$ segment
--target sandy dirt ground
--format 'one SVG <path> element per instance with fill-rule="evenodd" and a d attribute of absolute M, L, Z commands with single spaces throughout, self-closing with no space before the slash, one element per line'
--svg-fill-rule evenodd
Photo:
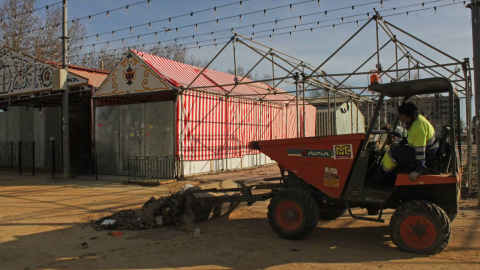
<path fill-rule="evenodd" d="M 31 176 L 20 176 L 14 173 L 0 172 L 0 269 L 160 269 L 167 268 L 192 269 L 480 269 L 480 212 L 474 200 L 462 200 L 459 215 L 452 224 L 452 236 L 449 246 L 442 254 L 427 256 L 402 252 L 393 245 L 389 236 L 388 225 L 392 210 L 385 211 L 385 224 L 355 220 L 345 215 L 333 221 L 321 222 L 310 236 L 300 242 L 281 239 L 271 229 L 266 218 L 268 202 L 255 203 L 251 206 L 242 205 L 228 216 L 221 217 L 195 225 L 187 220 L 186 225 L 180 229 L 165 227 L 140 231 L 123 231 L 123 235 L 118 237 L 107 235 L 108 231 L 96 231 L 89 222 L 123 209 L 138 208 L 152 196 L 158 197 L 180 189 L 186 183 L 205 186 L 230 187 L 235 179 L 255 180 L 277 176 L 278 172 L 274 165 L 256 169 L 201 176 L 192 179 L 159 186 L 145 186 L 126 184 L 125 179 L 104 176 L 97 180 L 86 178 L 65 180 L 51 178 L 47 175 Z M 199 237 L 194 236 L 195 227 L 202 231 Z M 355 213 L 363 216 L 365 210 L 358 209 Z M 80 246 L 86 241 L 88 248 Z"/>

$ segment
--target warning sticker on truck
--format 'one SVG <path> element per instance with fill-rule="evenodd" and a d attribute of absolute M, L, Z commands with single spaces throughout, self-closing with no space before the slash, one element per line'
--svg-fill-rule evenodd
<path fill-rule="evenodd" d="M 339 176 L 335 174 L 325 174 L 324 177 L 324 186 L 329 187 L 339 187 Z"/>

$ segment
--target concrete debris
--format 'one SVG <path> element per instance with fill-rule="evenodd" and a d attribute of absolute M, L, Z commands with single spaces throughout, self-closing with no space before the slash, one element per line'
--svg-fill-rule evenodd
<path fill-rule="evenodd" d="M 157 199 L 151 197 L 141 208 L 136 210 L 130 209 L 122 210 L 110 216 L 98 220 L 94 225 L 97 230 L 140 230 L 163 226 L 170 226 L 179 227 L 183 225 L 183 216 L 185 212 L 186 194 L 183 192 L 177 192 Z M 114 220 L 114 222 L 109 222 L 106 220 Z"/>

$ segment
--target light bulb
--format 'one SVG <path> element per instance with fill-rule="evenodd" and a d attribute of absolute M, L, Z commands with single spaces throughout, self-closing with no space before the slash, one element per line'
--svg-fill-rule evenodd
<path fill-rule="evenodd" d="M 317 0 L 317 6 L 321 6 L 322 2 L 321 4 L 321 0 Z"/>
<path fill-rule="evenodd" d="M 110 14 L 110 11 L 107 11 L 106 14 L 106 18 L 108 18 Z"/>
<path fill-rule="evenodd" d="M 265 18 L 267 14 L 266 11 L 266 10 L 264 10 L 263 15 Z"/>
<path fill-rule="evenodd" d="M 293 5 L 291 4 L 288 6 L 290 7 L 290 11 L 293 11 Z"/>
<path fill-rule="evenodd" d="M 242 15 L 239 15 L 239 21 L 242 21 Z"/>
<path fill-rule="evenodd" d="M 345 23 L 345 21 L 343 17 L 341 19 L 342 24 L 343 23 Z"/>
<path fill-rule="evenodd" d="M 168 23 L 170 26 L 172 23 L 172 18 L 169 18 Z"/>
<path fill-rule="evenodd" d="M 133 29 L 134 28 L 130 27 L 130 33 L 133 33 Z"/>
<path fill-rule="evenodd" d="M 435 5 L 434 10 L 434 14 L 437 14 L 437 7 Z"/>
<path fill-rule="evenodd" d="M 242 8 L 243 6 L 243 1 L 240 1 L 239 3 L 239 7 Z"/>
<path fill-rule="evenodd" d="M 96 39 L 98 42 L 99 38 L 99 34 L 96 35 Z"/>
<path fill-rule="evenodd" d="M 152 26 L 151 22 L 148 23 L 149 29 L 153 28 L 152 27 Z"/>
<path fill-rule="evenodd" d="M 115 31 L 112 31 L 111 36 L 114 37 L 115 33 Z"/>
<path fill-rule="evenodd" d="M 127 5 L 125 9 L 125 12 L 128 12 L 129 10 L 129 5 Z"/>
<path fill-rule="evenodd" d="M 384 6 L 383 0 L 381 1 L 380 2 L 380 7 L 383 8 Z"/>
<path fill-rule="evenodd" d="M 325 11 L 324 14 L 325 17 L 329 16 L 328 15 L 328 11 Z"/>
<path fill-rule="evenodd" d="M 214 14 L 217 14 L 217 7 L 214 7 Z"/>
<path fill-rule="evenodd" d="M 299 17 L 299 22 L 302 23 L 303 21 L 303 19 L 301 15 Z"/>
<path fill-rule="evenodd" d="M 359 27 L 359 21 L 357 19 L 356 23 L 356 26 Z"/>
<path fill-rule="evenodd" d="M 278 20 L 275 20 L 275 26 L 278 26 Z"/>
<path fill-rule="evenodd" d="M 198 24 L 195 24 L 195 30 L 198 30 Z"/>
<path fill-rule="evenodd" d="M 333 31 L 334 30 L 336 29 L 336 25 L 334 23 L 332 26 Z"/>

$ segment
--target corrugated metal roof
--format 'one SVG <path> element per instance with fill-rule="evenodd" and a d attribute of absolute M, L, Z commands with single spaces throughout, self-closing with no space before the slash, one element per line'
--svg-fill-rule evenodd
<path fill-rule="evenodd" d="M 324 105 L 328 103 L 328 98 L 326 97 L 318 97 L 316 98 L 307 98 L 307 100 L 310 104 L 315 105 Z M 351 98 L 350 97 L 342 96 L 338 96 L 335 98 L 331 96 L 330 97 L 330 102 L 332 107 L 335 102 L 338 104 L 342 104 L 346 102 L 350 102 Z"/>
<path fill-rule="evenodd" d="M 249 84 L 227 85 L 235 83 L 235 76 L 231 74 L 209 69 L 205 69 L 203 73 L 192 83 L 191 88 L 199 88 L 213 93 L 222 95 L 241 96 L 256 99 L 262 99 L 274 101 L 277 100 L 291 100 L 296 97 L 287 93 L 282 89 L 276 89 L 277 94 L 272 95 L 272 87 L 266 84 L 254 82 L 247 78 L 238 77 L 239 81 L 246 82 L 253 82 Z M 174 87 L 188 87 L 191 82 L 200 74 L 203 68 L 197 67 L 183 63 L 178 62 L 135 50 L 130 50 L 140 58 L 171 85 Z"/>
<path fill-rule="evenodd" d="M 328 105 L 319 105 L 311 104 L 315 106 L 317 112 L 328 112 Z M 336 108 L 332 103 L 330 107 L 330 112 L 333 112 L 337 110 L 341 107 L 343 103 L 337 104 Z"/>
<path fill-rule="evenodd" d="M 87 79 L 88 79 L 88 84 L 94 87 L 99 87 L 108 75 L 110 71 L 91 70 L 93 69 L 84 68 L 76 66 L 69 66 L 68 71 L 72 73 L 83 77 Z"/>
<path fill-rule="evenodd" d="M 72 72 L 71 73 L 82 77 L 87 79 L 88 80 L 88 84 L 94 87 L 99 87 L 111 71 L 105 70 L 88 68 L 86 67 L 74 65 L 68 65 L 68 72 Z M 59 68 L 61 65 L 60 63 L 52 61 L 46 61 L 46 63 L 53 65 Z"/>

